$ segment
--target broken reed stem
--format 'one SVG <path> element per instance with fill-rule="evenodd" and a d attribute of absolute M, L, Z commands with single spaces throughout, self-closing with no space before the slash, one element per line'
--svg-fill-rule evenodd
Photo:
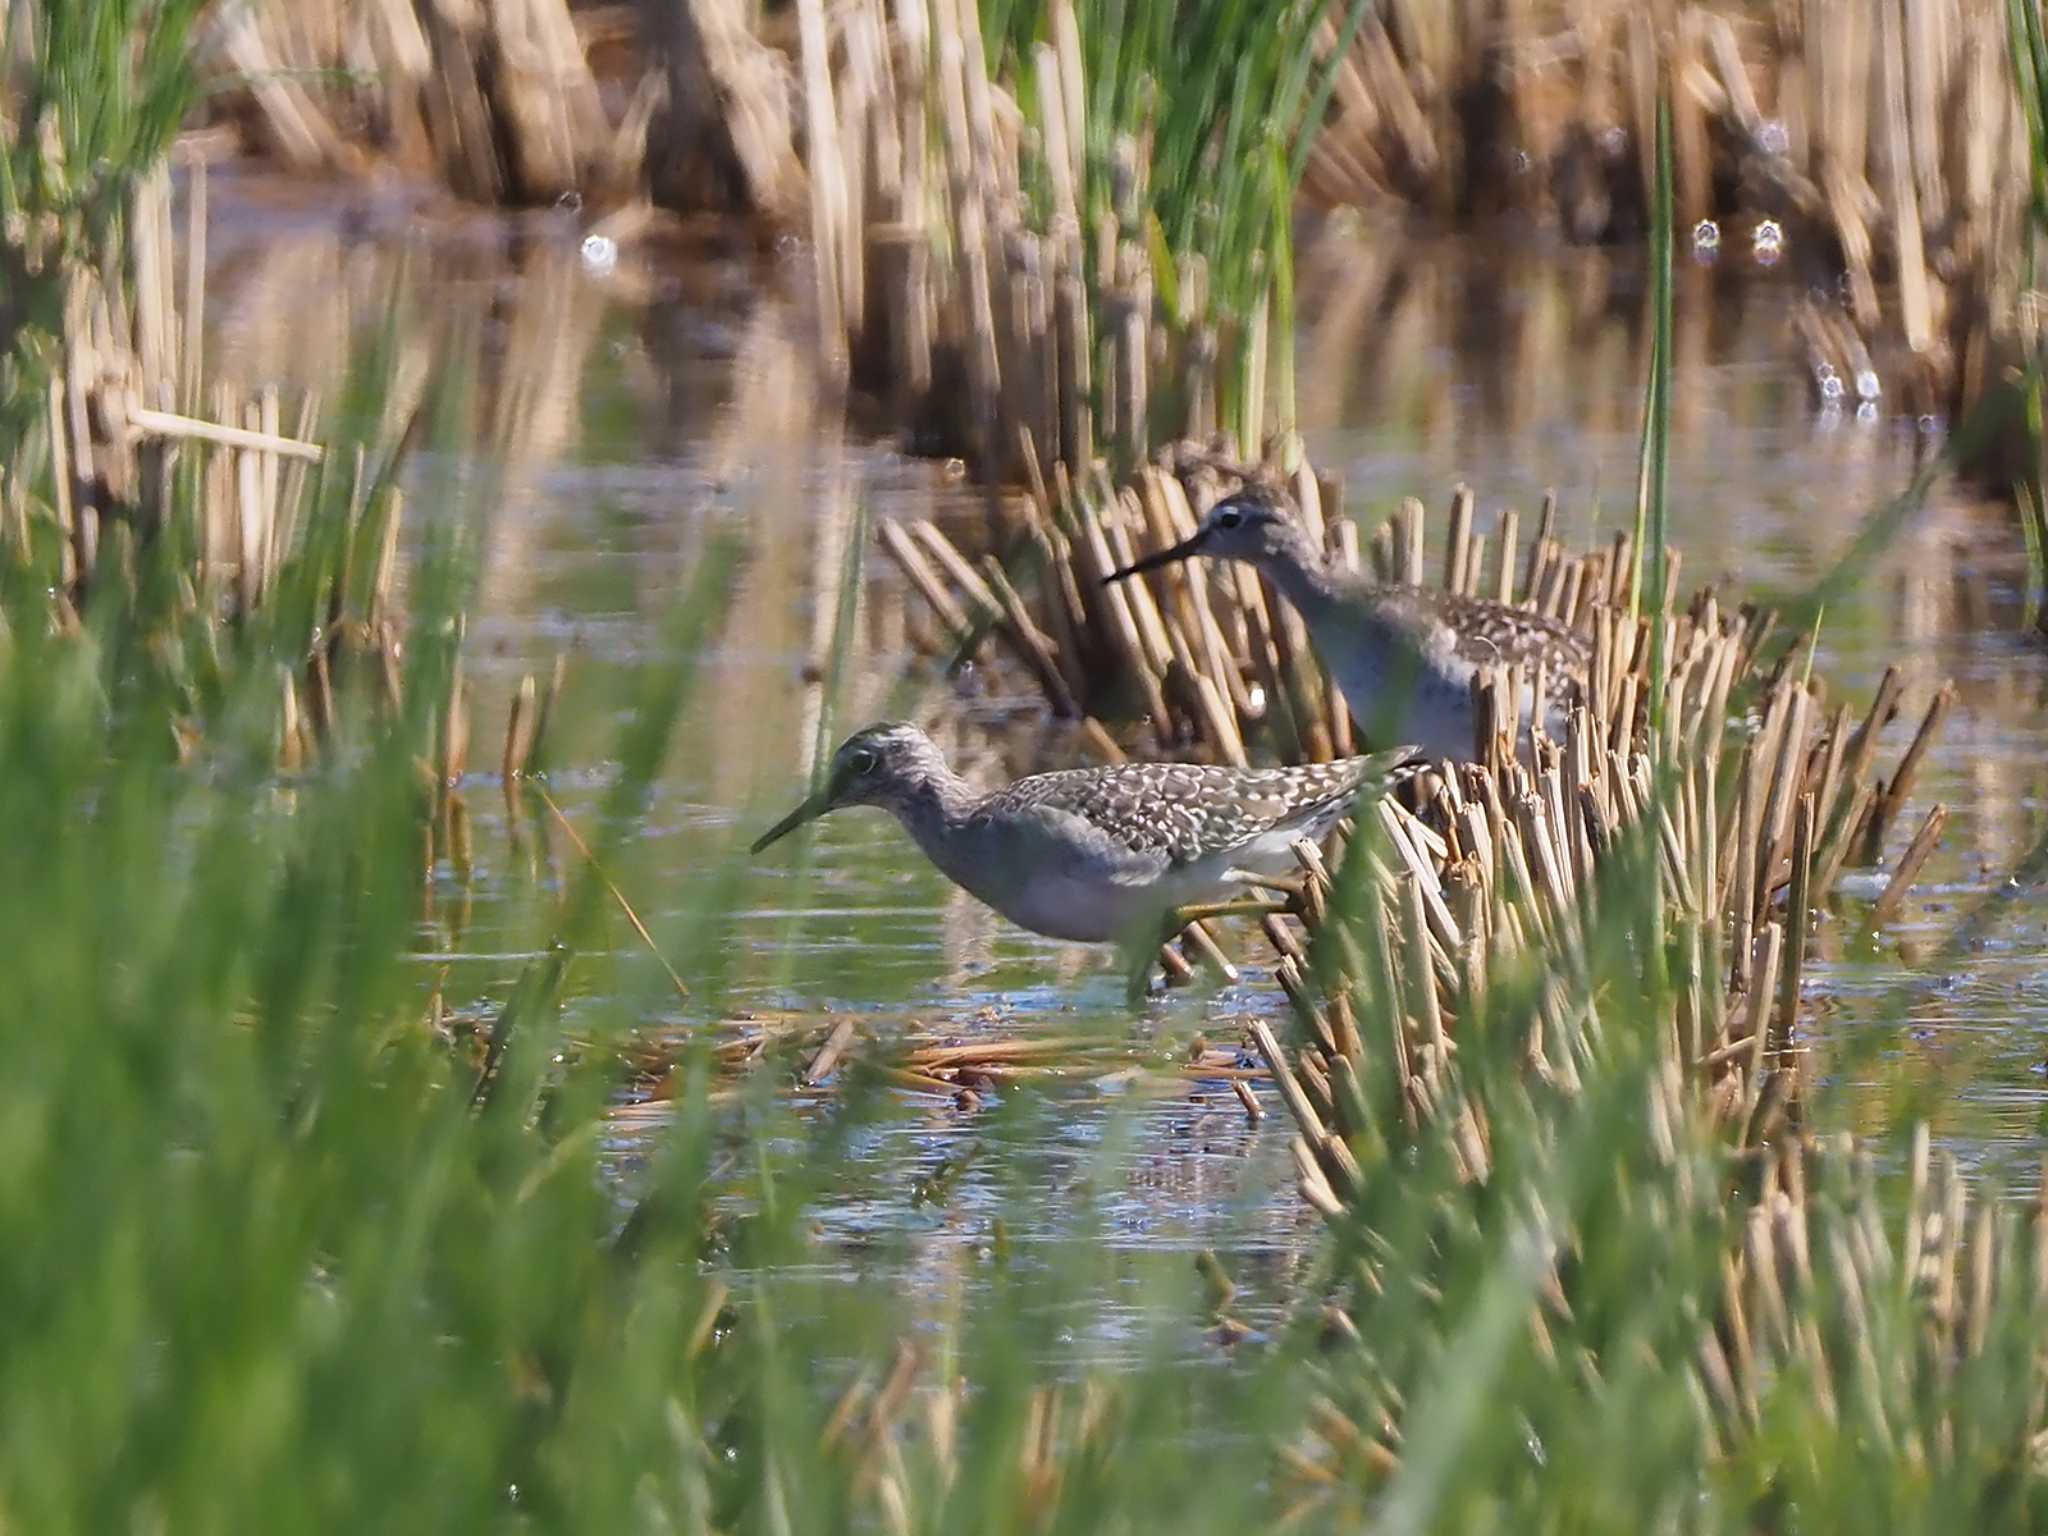
<path fill-rule="evenodd" d="M 1909 747 L 1892 777 L 1872 817 L 1869 838 L 1871 848 L 1880 847 L 1886 832 L 1901 810 L 1927 751 L 1940 730 L 1953 703 L 1955 694 L 1954 683 L 1945 681 L 1937 690 Z"/>
<path fill-rule="evenodd" d="M 687 1000 L 690 995 L 688 988 L 664 956 L 630 902 L 601 866 L 590 849 L 542 784 L 535 782 L 530 786 L 551 813 L 581 857 L 608 892 L 669 979 L 678 997 Z"/>
<path fill-rule="evenodd" d="M 1604 722 L 1578 707 L 1561 743 L 1540 743 L 1534 764 L 1502 753 L 1443 782 L 1428 824 L 1389 804 L 1379 817 L 1396 875 L 1380 871 L 1367 882 L 1366 929 L 1325 919 L 1329 896 L 1317 849 L 1297 849 L 1309 874 L 1298 910 L 1316 945 L 1335 947 L 1338 966 L 1311 992 L 1298 944 L 1273 916 L 1267 931 L 1283 959 L 1277 973 L 1303 1025 L 1298 1061 L 1304 1146 L 1341 1196 L 1350 1174 L 1321 1151 L 1318 1133 L 1364 1123 L 1349 1107 L 1364 1007 L 1389 1028 L 1401 1117 L 1412 1137 L 1458 1104 L 1444 1128 L 1456 1138 L 1459 1165 L 1475 1176 L 1487 1166 L 1484 1115 L 1459 1098 L 1453 1067 L 1464 1016 L 1487 993 L 1490 964 L 1529 943 L 1547 949 L 1550 973 L 1529 1056 L 1563 1086 L 1577 1081 L 1571 1057 L 1599 1034 L 1599 1009 L 1575 990 L 1588 981 L 1583 937 L 1596 913 L 1597 868 L 1640 827 L 1654 861 L 1679 966 L 1661 1030 L 1706 1082 L 1715 1119 L 1766 1140 L 1799 1111 L 1796 1036 L 1811 913 L 1830 893 L 1863 812 L 1879 791 L 1868 776 L 1889 690 L 1882 689 L 1864 729 L 1851 736 L 1849 710 L 1823 711 L 1806 683 L 1774 678 L 1764 729 L 1748 746 L 1726 797 L 1713 761 L 1722 731 L 1703 714 L 1724 709 L 1771 621 L 1749 613 L 1724 619 L 1710 596 L 1672 614 L 1661 650 L 1666 674 L 1654 684 L 1642 674 L 1652 655 L 1641 626 L 1612 627 L 1614 551 L 1603 551 L 1581 588 L 1592 605 L 1579 616 L 1603 634 L 1592 694 L 1616 697 Z M 1678 768 L 1674 798 L 1662 794 L 1629 697 L 1664 697 L 1670 723 L 1661 768 Z M 1935 809 L 1894 876 L 1886 917 L 1938 841 L 1947 810 Z M 1891 782 L 1903 793 L 1942 719 L 1943 689 Z M 1386 550 L 1413 549 L 1419 508 L 1407 508 Z M 1404 957 L 1376 982 L 1362 953 L 1376 941 L 1380 953 Z M 1729 1015 L 1724 976 L 1741 1014 Z"/>
<path fill-rule="evenodd" d="M 1804 950 L 1810 912 L 1809 884 L 1812 864 L 1815 810 L 1811 795 L 1802 797 L 1797 808 L 1792 858 L 1791 883 L 1787 899 L 1785 926 L 1788 944 L 1778 1009 L 1777 1050 L 1788 1050 L 1796 1022 L 1802 980 Z"/>
<path fill-rule="evenodd" d="M 321 445 L 283 436 L 274 432 L 222 424 L 144 407 L 132 394 L 126 409 L 127 422 L 139 432 L 168 437 L 195 439 L 226 447 L 258 450 L 278 454 L 316 464 L 324 462 L 326 451 Z"/>
<path fill-rule="evenodd" d="M 524 674 L 509 709 L 505 747 L 501 764 L 501 775 L 509 796 L 515 781 L 524 773 L 533 749 L 535 736 L 536 687 L 532 674 Z"/>

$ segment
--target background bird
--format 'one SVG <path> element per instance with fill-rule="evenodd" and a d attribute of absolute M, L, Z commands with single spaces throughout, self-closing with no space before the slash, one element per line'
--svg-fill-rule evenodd
<path fill-rule="evenodd" d="M 1544 723 L 1547 733 L 1561 739 L 1566 715 L 1591 665 L 1589 637 L 1542 615 L 1518 607 L 1420 587 L 1387 583 L 1331 565 L 1281 493 L 1250 484 L 1213 505 L 1190 538 L 1110 574 L 1111 583 L 1197 556 L 1243 561 L 1255 567 L 1301 613 L 1317 655 L 1370 740 L 1414 742 L 1431 758 L 1471 759 L 1479 754 L 1479 721 L 1472 683 L 1480 669 L 1521 663 L 1527 680 L 1521 710 L 1525 739 L 1536 714 L 1534 674 L 1540 662 L 1545 675 Z"/>

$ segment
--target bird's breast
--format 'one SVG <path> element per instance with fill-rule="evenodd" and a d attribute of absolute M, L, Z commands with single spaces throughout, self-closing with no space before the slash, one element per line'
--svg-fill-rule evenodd
<path fill-rule="evenodd" d="M 1039 809 L 1014 816 L 971 819 L 946 837 L 922 842 L 935 865 L 958 885 L 1014 923 L 1045 936 L 1081 942 L 1113 942 L 1127 937 L 1134 927 L 1156 920 L 1158 909 L 1171 902 L 1160 886 L 1169 869 L 1165 855 L 1137 853 L 1119 846 L 1074 814 Z"/>
<path fill-rule="evenodd" d="M 1414 743 L 1429 757 L 1469 758 L 1475 748 L 1470 664 L 1387 638 L 1376 638 L 1368 643 L 1345 646 L 1342 642 L 1321 647 L 1325 664 L 1359 724 L 1378 742 Z"/>

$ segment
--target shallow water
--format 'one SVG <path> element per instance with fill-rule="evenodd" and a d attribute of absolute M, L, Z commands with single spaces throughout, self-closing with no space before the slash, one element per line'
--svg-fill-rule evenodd
<path fill-rule="evenodd" d="M 1943 842 L 1896 921 L 1877 941 L 1858 939 L 1854 921 L 1883 880 L 1852 869 L 1805 977 L 1829 1027 L 1811 1043 L 1824 1076 L 1883 1018 L 1904 1017 L 1906 1036 L 1871 1063 L 1849 1063 L 1850 1108 L 1861 1129 L 1890 1123 L 1883 1106 L 1900 1084 L 1943 1083 L 1954 1095 L 1938 1121 L 1959 1157 L 1992 1167 L 2012 1185 L 2031 1184 L 2043 1149 L 2048 1003 L 2048 892 L 2011 886 L 2008 877 L 2039 836 L 2048 749 L 2048 646 L 2023 628 L 2027 566 L 2010 515 L 1942 485 L 1879 563 L 1825 614 L 1815 667 L 1841 698 L 1864 705 L 1888 664 L 1903 668 L 1906 698 L 1879 756 L 1893 763 L 1943 679 L 1956 681 L 1958 703 L 1890 841 L 1885 869 L 1937 799 L 1954 813 Z M 1508 252 L 1438 241 L 1388 251 L 1339 226 L 1311 242 L 1300 299 L 1304 316 L 1302 412 L 1319 463 L 1344 473 L 1348 507 L 1369 519 L 1406 493 L 1446 507 L 1445 488 L 1463 479 L 1480 493 L 1475 527 L 1487 532 L 1502 506 L 1519 506 L 1525 539 L 1545 489 L 1556 489 L 1566 542 L 1589 543 L 1632 519 L 1645 351 L 1640 278 L 1595 252 Z M 1905 487 L 1942 425 L 1825 400 L 1793 337 L 1795 289 L 1682 262 L 1677 275 L 1669 513 L 1686 591 L 1708 580 L 1739 596 L 1797 592 L 1831 569 L 1866 517 Z M 1959 918 L 1995 896 L 2002 910 L 1985 938 L 1951 958 L 1942 947 Z M 1349 329 L 1332 317 L 1370 316 Z"/>
<path fill-rule="evenodd" d="M 750 862 L 744 844 L 799 795 L 832 690 L 820 679 L 852 514 L 977 518 L 979 495 L 948 470 L 848 432 L 817 396 L 799 259 L 705 238 L 617 257 L 587 248 L 569 215 L 416 221 L 378 198 L 310 200 L 217 174 L 208 309 L 211 362 L 243 380 L 331 388 L 348 353 L 393 320 L 397 376 L 416 389 L 463 357 L 478 363 L 468 451 L 427 456 L 408 485 L 414 536 L 467 500 L 487 503 L 468 666 L 477 706 L 468 873 L 444 862 L 421 952 L 456 1010 L 488 1008 L 517 974 L 574 854 L 538 811 L 511 818 L 493 770 L 505 704 L 521 675 L 572 658 L 550 783 L 567 817 L 587 827 L 612 770 L 633 687 L 668 656 L 662 625 L 677 594 L 725 539 L 741 550 L 728 608 L 701 668 L 638 840 L 611 872 L 683 973 L 725 976 L 717 1008 L 673 995 L 621 921 L 615 956 L 584 962 L 571 1012 L 616 992 L 632 998 L 651 1037 L 716 1026 L 735 1038 L 851 1012 L 878 1039 L 1086 1037 L 1049 1116 L 1032 1124 L 1031 1202 L 1009 1205 L 1013 1250 L 1102 1236 L 1110 1301 L 1087 1348 L 1115 1356 L 1150 1284 L 1213 1247 L 1247 1293 L 1239 1315 L 1267 1322 L 1298 1283 L 1313 1228 L 1291 1186 L 1279 1109 L 1253 1128 L 1223 1079 L 1174 1076 L 1196 1036 L 1234 1041 L 1245 1013 L 1280 1014 L 1278 991 L 1261 980 L 1173 995 L 1133 1021 L 1109 958 L 1012 930 L 946 884 L 878 812 L 831 817 L 804 856 L 794 841 Z M 1896 1002 L 1912 1025 L 1898 1045 L 1844 1071 L 1854 1119 L 1877 1125 L 1898 1082 L 1954 1081 L 1942 1132 L 1961 1155 L 2023 1180 L 2042 1151 L 2045 899 L 2030 889 L 1959 964 L 1939 952 L 1956 917 L 1993 893 L 2037 833 L 2048 660 L 2018 629 L 2025 565 L 2001 516 L 1944 493 L 1826 622 L 1817 664 L 1846 698 L 1864 700 L 1887 663 L 1908 669 L 1905 716 L 1880 759 L 1891 762 L 1940 679 L 1956 678 L 1960 704 L 1914 798 L 1955 812 L 1947 840 L 1895 927 L 1874 943 L 1832 917 L 1807 978 L 1828 1023 L 1814 1047 L 1823 1073 Z M 1348 511 L 1370 521 L 1411 493 L 1440 508 L 1459 479 L 1478 489 L 1481 532 L 1511 503 L 1529 531 L 1543 489 L 1556 488 L 1568 541 L 1612 532 L 1633 502 L 1643 334 L 1627 258 L 1381 241 L 1335 226 L 1312 239 L 1300 275 L 1302 422 L 1318 464 L 1345 477 Z M 1928 435 L 1922 423 L 1825 409 L 1787 340 L 1792 294 L 1694 269 L 1680 285 L 1671 506 L 1686 582 L 1792 591 L 1825 570 L 1868 512 L 1905 482 Z M 906 1091 L 904 1113 L 867 1129 L 822 1222 L 839 1278 L 943 1297 L 970 1276 L 1018 1170 L 970 1148 L 1003 1135 L 1000 1088 L 976 1105 Z M 831 717 L 841 725 L 915 711 L 968 770 L 992 777 L 1081 759 L 999 675 L 944 678 L 910 649 L 920 615 L 882 561 L 873 562 Z M 659 1103 L 623 1104 L 615 1144 L 625 1174 L 665 1116 Z M 944 1199 L 920 1202 L 927 1180 L 967 1157 Z"/>

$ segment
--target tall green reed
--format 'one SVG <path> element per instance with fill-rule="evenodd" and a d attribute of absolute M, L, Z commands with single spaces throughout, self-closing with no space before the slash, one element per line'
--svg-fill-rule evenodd
<path fill-rule="evenodd" d="M 110 604 L 79 634 L 19 623 L 0 658 L 0 859 L 34 877 L 3 883 L 0 915 L 26 958 L 1 998 L 0 1229 L 10 1236 L 0 1279 L 15 1342 L 0 1354 L 0 1410 L 30 1430 L 0 1448 L 0 1507 L 39 1531 L 150 1524 L 171 1528 L 827 1528 L 873 1518 L 876 1466 L 889 1468 L 926 1529 L 1053 1520 L 1072 1529 L 1177 1510 L 1198 1530 L 1254 1519 L 1258 1488 L 1223 1466 L 1189 1479 L 1188 1450 L 1203 1437 L 1256 1429 L 1235 1374 L 1185 1375 L 1194 1281 L 1147 1292 L 1140 1358 L 1078 1423 L 1088 1355 L 1068 1334 L 1114 1281 L 1085 1198 L 1072 1242 L 1048 1243 L 933 1315 L 895 1289 L 836 1278 L 851 1263 L 812 1230 L 902 1106 L 880 1070 L 850 1069 L 831 1108 L 804 1118 L 786 1103 L 771 1063 L 714 1106 L 709 1031 L 689 1050 L 674 1121 L 622 1168 L 604 1114 L 624 1071 L 617 1047 L 647 1015 L 641 988 L 615 976 L 565 1021 L 565 975 L 613 966 L 596 947 L 587 870 L 526 929 L 530 956 L 487 1021 L 497 1049 L 487 1074 L 429 1027 L 432 970 L 414 958 L 424 901 L 420 861 L 434 710 L 351 711 L 346 738 L 300 773 L 279 774 L 268 735 L 288 603 L 214 631 L 220 728 L 183 767 L 162 746 L 167 718 L 189 706 L 174 674 L 117 670 L 142 609 Z M 601 811 L 601 857 L 645 834 L 645 806 L 733 589 L 734 549 L 711 548 L 660 627 L 659 654 L 633 684 Z M 451 537 L 417 545 L 408 591 L 407 700 L 445 697 L 478 543 Z M 943 1445 L 925 1434 L 922 1390 L 905 1423 L 828 1435 L 835 1406 L 860 1370 L 882 1371 L 905 1339 L 933 1352 L 921 1381 L 973 1375 Z M 719 1006 L 724 904 L 745 896 L 714 881 L 663 926 L 711 1018 Z M 1053 1108 L 1020 1091 L 979 1132 L 1013 1199 L 1041 1198 L 1048 1181 L 1034 1153 Z M 469 527 L 488 476 L 430 480 L 445 522 Z M 318 563 L 348 505 L 320 498 L 291 560 Z M 1023 1453 L 1040 1440 L 1059 1486 L 1040 1486 Z M 1044 1426 L 1045 1393 L 1068 1393 L 1063 1430 Z M 145 563 L 183 559 L 162 541 L 138 552 Z"/>
<path fill-rule="evenodd" d="M 2039 0 L 2008 0 L 2007 26 L 2011 63 L 2026 130 L 2028 197 L 2022 222 L 2019 278 L 2026 294 L 2037 294 L 2040 288 L 2040 245 L 2048 224 L 2048 41 Z M 2048 389 L 2038 315 L 2022 313 L 2019 340 L 2024 350 L 2022 384 L 2027 454 L 2016 491 L 2031 572 L 2029 608 L 2038 620 L 2042 592 L 2048 588 L 2048 411 L 2043 408 Z"/>
<path fill-rule="evenodd" d="M 1101 268 L 1095 233 L 1106 226 L 1149 253 L 1152 284 L 1173 337 L 1219 326 L 1238 342 L 1224 375 L 1223 420 L 1242 436 L 1260 437 L 1266 401 L 1253 397 L 1266 361 L 1254 355 L 1253 337 L 1262 327 L 1273 347 L 1270 378 L 1275 433 L 1284 438 L 1293 428 L 1292 334 L 1293 214 L 1307 155 L 1334 88 L 1335 69 L 1367 14 L 1370 0 L 1298 0 L 1262 7 L 1221 0 L 1185 5 L 1165 0 L 1081 0 L 1072 6 L 1086 78 L 1085 171 L 1079 210 L 1090 285 L 1098 304 L 1116 275 Z M 1030 77 L 1022 62 L 1032 44 L 1049 38 L 1052 6 L 1042 0 L 982 0 L 983 26 L 992 43 L 990 65 L 1020 83 Z M 1018 95 L 1028 114 L 1043 114 L 1044 103 L 1020 85 Z M 1154 424 L 1170 433 L 1181 425 L 1170 419 Z M 1041 190 L 1040 215 L 1051 206 Z"/>

